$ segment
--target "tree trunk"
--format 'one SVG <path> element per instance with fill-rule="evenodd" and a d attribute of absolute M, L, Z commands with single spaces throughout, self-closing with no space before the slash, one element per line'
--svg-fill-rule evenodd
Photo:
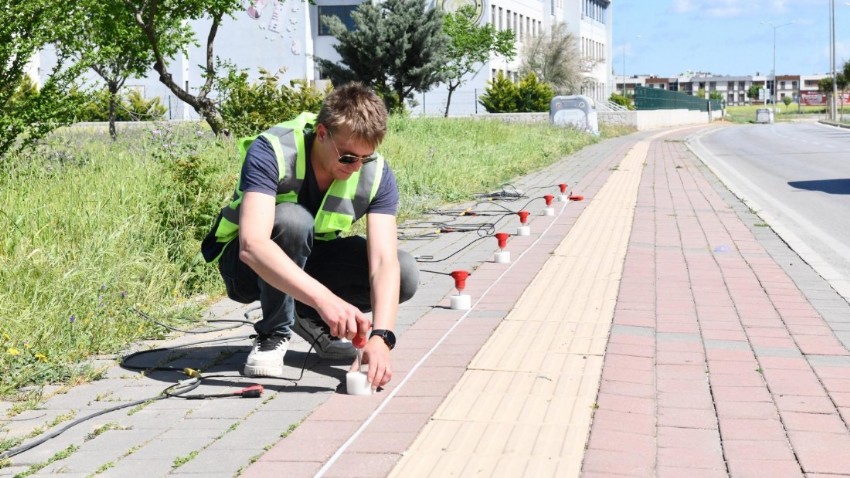
<path fill-rule="evenodd" d="M 114 142 L 117 138 L 117 135 L 115 122 L 115 111 L 116 99 L 118 92 L 118 86 L 116 82 L 111 81 L 107 83 L 109 94 L 109 108 L 108 112 L 109 132 L 111 138 Z"/>
<path fill-rule="evenodd" d="M 444 117 L 448 118 L 452 95 L 455 90 L 459 85 L 459 82 L 458 85 L 453 87 L 450 81 L 447 85 L 448 94 L 446 104 L 445 112 Z"/>
<path fill-rule="evenodd" d="M 207 39 L 205 74 L 207 78 L 198 95 L 194 95 L 176 83 L 168 69 L 158 45 L 158 38 L 152 26 L 153 20 L 148 23 L 133 3 L 126 0 L 125 1 L 135 13 L 136 22 L 148 39 L 152 48 L 155 58 L 153 68 L 159 75 L 160 82 L 164 85 L 181 100 L 189 105 L 198 113 L 201 118 L 207 122 L 215 135 L 230 136 L 229 132 L 225 127 L 224 121 L 217 109 L 214 102 L 206 96 L 210 90 L 215 76 L 215 71 L 213 65 L 213 44 L 217 30 L 223 14 L 219 13 L 213 15 L 213 21 Z"/>

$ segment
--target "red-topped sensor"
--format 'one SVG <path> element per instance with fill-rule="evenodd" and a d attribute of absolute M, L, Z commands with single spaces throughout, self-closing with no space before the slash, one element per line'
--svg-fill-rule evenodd
<path fill-rule="evenodd" d="M 522 224 L 526 224 L 527 220 L 528 217 L 530 213 L 527 211 L 522 210 L 524 211 L 519 211 L 517 214 L 519 215 L 520 221 Z"/>
<path fill-rule="evenodd" d="M 455 281 L 455 287 L 459 293 L 464 290 L 466 280 L 469 276 L 469 272 L 462 270 L 458 270 L 451 272 L 451 276 Z"/>

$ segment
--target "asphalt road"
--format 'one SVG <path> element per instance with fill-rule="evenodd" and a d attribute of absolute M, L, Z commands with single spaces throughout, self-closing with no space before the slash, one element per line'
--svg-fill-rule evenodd
<path fill-rule="evenodd" d="M 843 297 L 850 301 L 850 130 L 813 123 L 777 123 L 733 126 L 707 130 L 689 139 L 689 146 L 723 182 L 771 227 Z"/>

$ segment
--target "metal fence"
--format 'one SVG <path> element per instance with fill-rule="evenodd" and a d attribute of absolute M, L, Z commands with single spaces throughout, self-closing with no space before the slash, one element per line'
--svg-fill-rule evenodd
<path fill-rule="evenodd" d="M 679 109 L 683 109 L 705 111 L 718 111 L 722 108 L 722 104 L 720 100 L 707 100 L 692 96 L 684 93 L 660 89 L 637 86 L 635 89 L 635 105 L 637 110 Z"/>
<path fill-rule="evenodd" d="M 411 114 L 429 116 L 443 116 L 446 111 L 446 105 L 448 98 L 448 93 L 444 91 L 433 91 L 414 95 L 413 104 L 408 104 L 408 110 Z M 449 112 L 450 116 L 463 116 L 481 114 L 487 114 L 486 110 L 479 102 L 479 96 L 483 94 L 483 90 L 473 88 L 471 89 L 462 89 L 454 92 L 451 98 L 451 102 L 449 106 Z"/>

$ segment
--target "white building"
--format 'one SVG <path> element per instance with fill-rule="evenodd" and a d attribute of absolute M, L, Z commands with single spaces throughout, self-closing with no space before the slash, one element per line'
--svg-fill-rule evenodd
<path fill-rule="evenodd" d="M 323 80 L 317 70 L 315 58 L 338 60 L 339 56 L 333 47 L 336 41 L 319 21 L 319 16 L 338 16 L 349 28 L 354 26 L 350 14 L 360 4 L 361 0 L 316 0 L 314 4 L 300 0 L 246 0 L 244 9 L 231 18 L 224 18 L 214 43 L 214 55 L 250 70 L 252 79 L 257 78 L 260 67 L 272 73 L 284 68 L 283 80 L 305 79 L 321 88 Z M 540 35 L 557 22 L 566 22 L 568 30 L 578 39 L 586 81 L 581 93 L 598 100 L 606 100 L 612 90 L 611 71 L 612 18 L 610 0 L 432 0 L 431 7 L 452 11 L 467 3 L 474 5 L 480 13 L 479 21 L 492 23 L 499 30 L 513 29 L 518 39 L 517 52 L 521 54 L 524 38 Z M 485 112 L 476 100 L 499 71 L 517 79 L 521 61 L 519 56 L 509 63 L 500 58 L 489 61 L 453 95 L 450 113 L 455 115 Z M 206 62 L 206 38 L 210 21 L 198 21 L 193 24 L 200 45 L 189 49 L 186 56 L 172 60 L 170 70 L 179 84 L 192 90 L 204 83 L 200 65 Z M 146 97 L 160 96 L 172 119 L 198 118 L 193 109 L 178 99 L 158 81 L 158 75 L 154 71 L 145 79 L 127 79 L 126 87 L 138 89 Z M 411 110 L 419 114 L 443 114 L 447 89 L 440 87 L 416 98 L 417 106 Z M 42 65 L 52 64 L 48 58 Z"/>

